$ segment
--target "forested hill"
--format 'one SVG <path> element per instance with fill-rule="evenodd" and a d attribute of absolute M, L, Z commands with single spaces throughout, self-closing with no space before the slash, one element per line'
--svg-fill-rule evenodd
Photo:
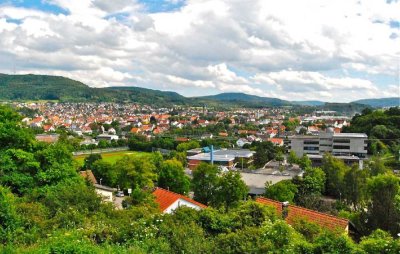
<path fill-rule="evenodd" d="M 281 106 L 285 106 L 290 105 L 292 104 L 288 101 L 283 100 L 276 98 L 262 97 L 253 95 L 249 95 L 244 93 L 223 93 L 219 94 L 210 96 L 198 97 L 199 99 L 216 101 L 229 102 L 238 104 L 242 104 L 244 106 L 258 106 L 262 105 Z"/>
<path fill-rule="evenodd" d="M 267 107 L 294 106 L 315 107 L 316 110 L 334 110 L 340 113 L 348 113 L 361 112 L 367 105 L 356 103 L 345 103 L 303 102 L 300 101 L 292 102 L 275 98 L 263 97 L 239 93 L 224 93 L 216 95 L 199 97 L 185 97 L 175 92 L 163 91 L 137 87 L 122 87 L 92 88 L 78 81 L 59 76 L 37 75 L 14 75 L 0 74 L 0 101 L 9 100 L 17 101 L 36 100 L 57 100 L 63 102 L 131 102 L 159 106 L 168 106 L 179 105 L 221 107 L 229 108 L 232 107 L 243 107 L 256 108 Z"/>
<path fill-rule="evenodd" d="M 366 99 L 355 101 L 353 102 L 356 103 L 363 104 L 372 106 L 373 107 L 391 107 L 400 106 L 400 98 L 398 97 L 392 97 L 390 98 L 371 99 Z"/>
<path fill-rule="evenodd" d="M 73 102 L 87 102 L 91 101 L 114 102 L 134 102 L 146 104 L 150 104 L 160 106 L 178 104 L 184 104 L 188 103 L 188 99 L 176 93 L 170 92 L 166 92 L 136 87 L 124 88 L 114 87 L 116 88 L 92 88 L 80 82 L 63 77 L 58 76 L 36 75 L 12 75 L 0 74 L 0 100 L 55 100 Z"/>

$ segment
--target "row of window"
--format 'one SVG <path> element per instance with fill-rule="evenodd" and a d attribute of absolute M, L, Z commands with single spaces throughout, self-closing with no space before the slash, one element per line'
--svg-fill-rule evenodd
<path fill-rule="evenodd" d="M 304 143 L 304 145 L 308 145 L 306 144 L 313 145 L 319 145 L 319 141 L 309 141 L 305 140 Z"/>
<path fill-rule="evenodd" d="M 350 149 L 350 146 L 335 145 L 334 144 L 333 149 Z"/>

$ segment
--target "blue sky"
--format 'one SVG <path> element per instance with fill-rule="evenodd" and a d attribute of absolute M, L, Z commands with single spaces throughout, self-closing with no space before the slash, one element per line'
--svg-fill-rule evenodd
<path fill-rule="evenodd" d="M 0 73 L 14 73 L 30 73 L 60 75 L 79 80 L 93 87 L 118 86 L 138 86 L 164 90 L 172 90 L 187 96 L 207 95 L 225 92 L 242 92 L 262 96 L 293 100 L 316 100 L 345 102 L 361 99 L 399 96 L 400 91 L 398 78 L 400 53 L 399 1 L 369 0 L 328 1 L 324 0 L 275 1 L 269 0 L 240 1 L 224 0 L 25 0 L 5 0 L 0 5 Z"/>

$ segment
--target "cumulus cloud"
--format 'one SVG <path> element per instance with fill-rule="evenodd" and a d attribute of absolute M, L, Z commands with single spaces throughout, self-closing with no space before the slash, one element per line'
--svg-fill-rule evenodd
<path fill-rule="evenodd" d="M 163 3 L 181 7 L 162 12 L 149 13 L 145 3 L 135 0 L 46 0 L 41 2 L 57 6 L 66 11 L 62 13 L 47 12 L 38 8 L 17 7 L 10 4 L 0 5 L 0 60 L 0 71 L 9 73 L 14 65 L 19 73 L 42 73 L 62 75 L 82 81 L 92 86 L 133 85 L 180 92 L 190 96 L 201 95 L 223 92 L 243 92 L 265 96 L 275 96 L 285 99 L 322 99 L 332 101 L 349 101 L 354 99 L 385 96 L 392 96 L 398 86 L 393 84 L 398 71 L 397 64 L 400 54 L 400 42 L 399 29 L 392 24 L 399 22 L 398 11 L 400 7 L 400 1 L 353 0 L 345 1 L 312 0 L 304 1 L 283 1 L 259 0 L 250 2 L 235 0 L 168 0 Z"/>

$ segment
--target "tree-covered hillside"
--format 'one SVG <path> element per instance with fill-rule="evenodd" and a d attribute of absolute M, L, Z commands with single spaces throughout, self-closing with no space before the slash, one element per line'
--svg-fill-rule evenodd
<path fill-rule="evenodd" d="M 139 103 L 162 106 L 178 104 L 182 105 L 187 103 L 188 99 L 176 93 L 159 91 L 148 89 L 135 87 L 127 88 L 92 88 L 80 82 L 63 77 L 42 75 L 10 75 L 0 74 L 0 100 L 56 100 L 68 102 L 130 102 Z"/>
<path fill-rule="evenodd" d="M 368 105 L 372 107 L 393 107 L 400 106 L 400 98 L 398 97 L 393 97 L 389 98 L 371 99 L 366 99 L 354 101 L 354 103 L 356 103 Z"/>
<path fill-rule="evenodd" d="M 38 75 L 12 75 L 0 74 L 0 100 L 57 100 L 63 102 L 129 102 L 159 106 L 166 106 L 171 107 L 175 105 L 201 106 L 205 105 L 216 108 L 223 109 L 235 107 L 261 108 L 266 107 L 294 106 L 295 108 L 304 107 L 312 108 L 316 110 L 334 110 L 342 114 L 353 114 L 361 111 L 368 106 L 363 104 L 355 103 L 343 103 L 303 102 L 292 102 L 275 98 L 262 97 L 240 93 L 224 93 L 212 96 L 194 97 L 185 97 L 175 92 L 162 91 L 136 87 L 120 87 L 92 88 L 80 82 L 63 77 L 58 76 Z"/>
<path fill-rule="evenodd" d="M 392 154 L 394 158 L 398 158 L 398 153 L 400 149 L 400 108 L 394 107 L 387 110 L 376 110 L 366 109 L 360 114 L 355 115 L 351 121 L 351 125 L 343 129 L 344 132 L 351 132 L 366 133 L 369 137 L 370 140 L 369 145 L 369 149 L 372 154 Z"/>
<path fill-rule="evenodd" d="M 221 93 L 223 94 L 219 94 L 210 96 L 198 97 L 199 99 L 215 101 L 219 101 L 227 103 L 233 103 L 244 106 L 252 107 L 275 106 L 284 106 L 291 105 L 290 102 L 283 100 L 275 98 L 263 97 L 241 93 Z"/>

